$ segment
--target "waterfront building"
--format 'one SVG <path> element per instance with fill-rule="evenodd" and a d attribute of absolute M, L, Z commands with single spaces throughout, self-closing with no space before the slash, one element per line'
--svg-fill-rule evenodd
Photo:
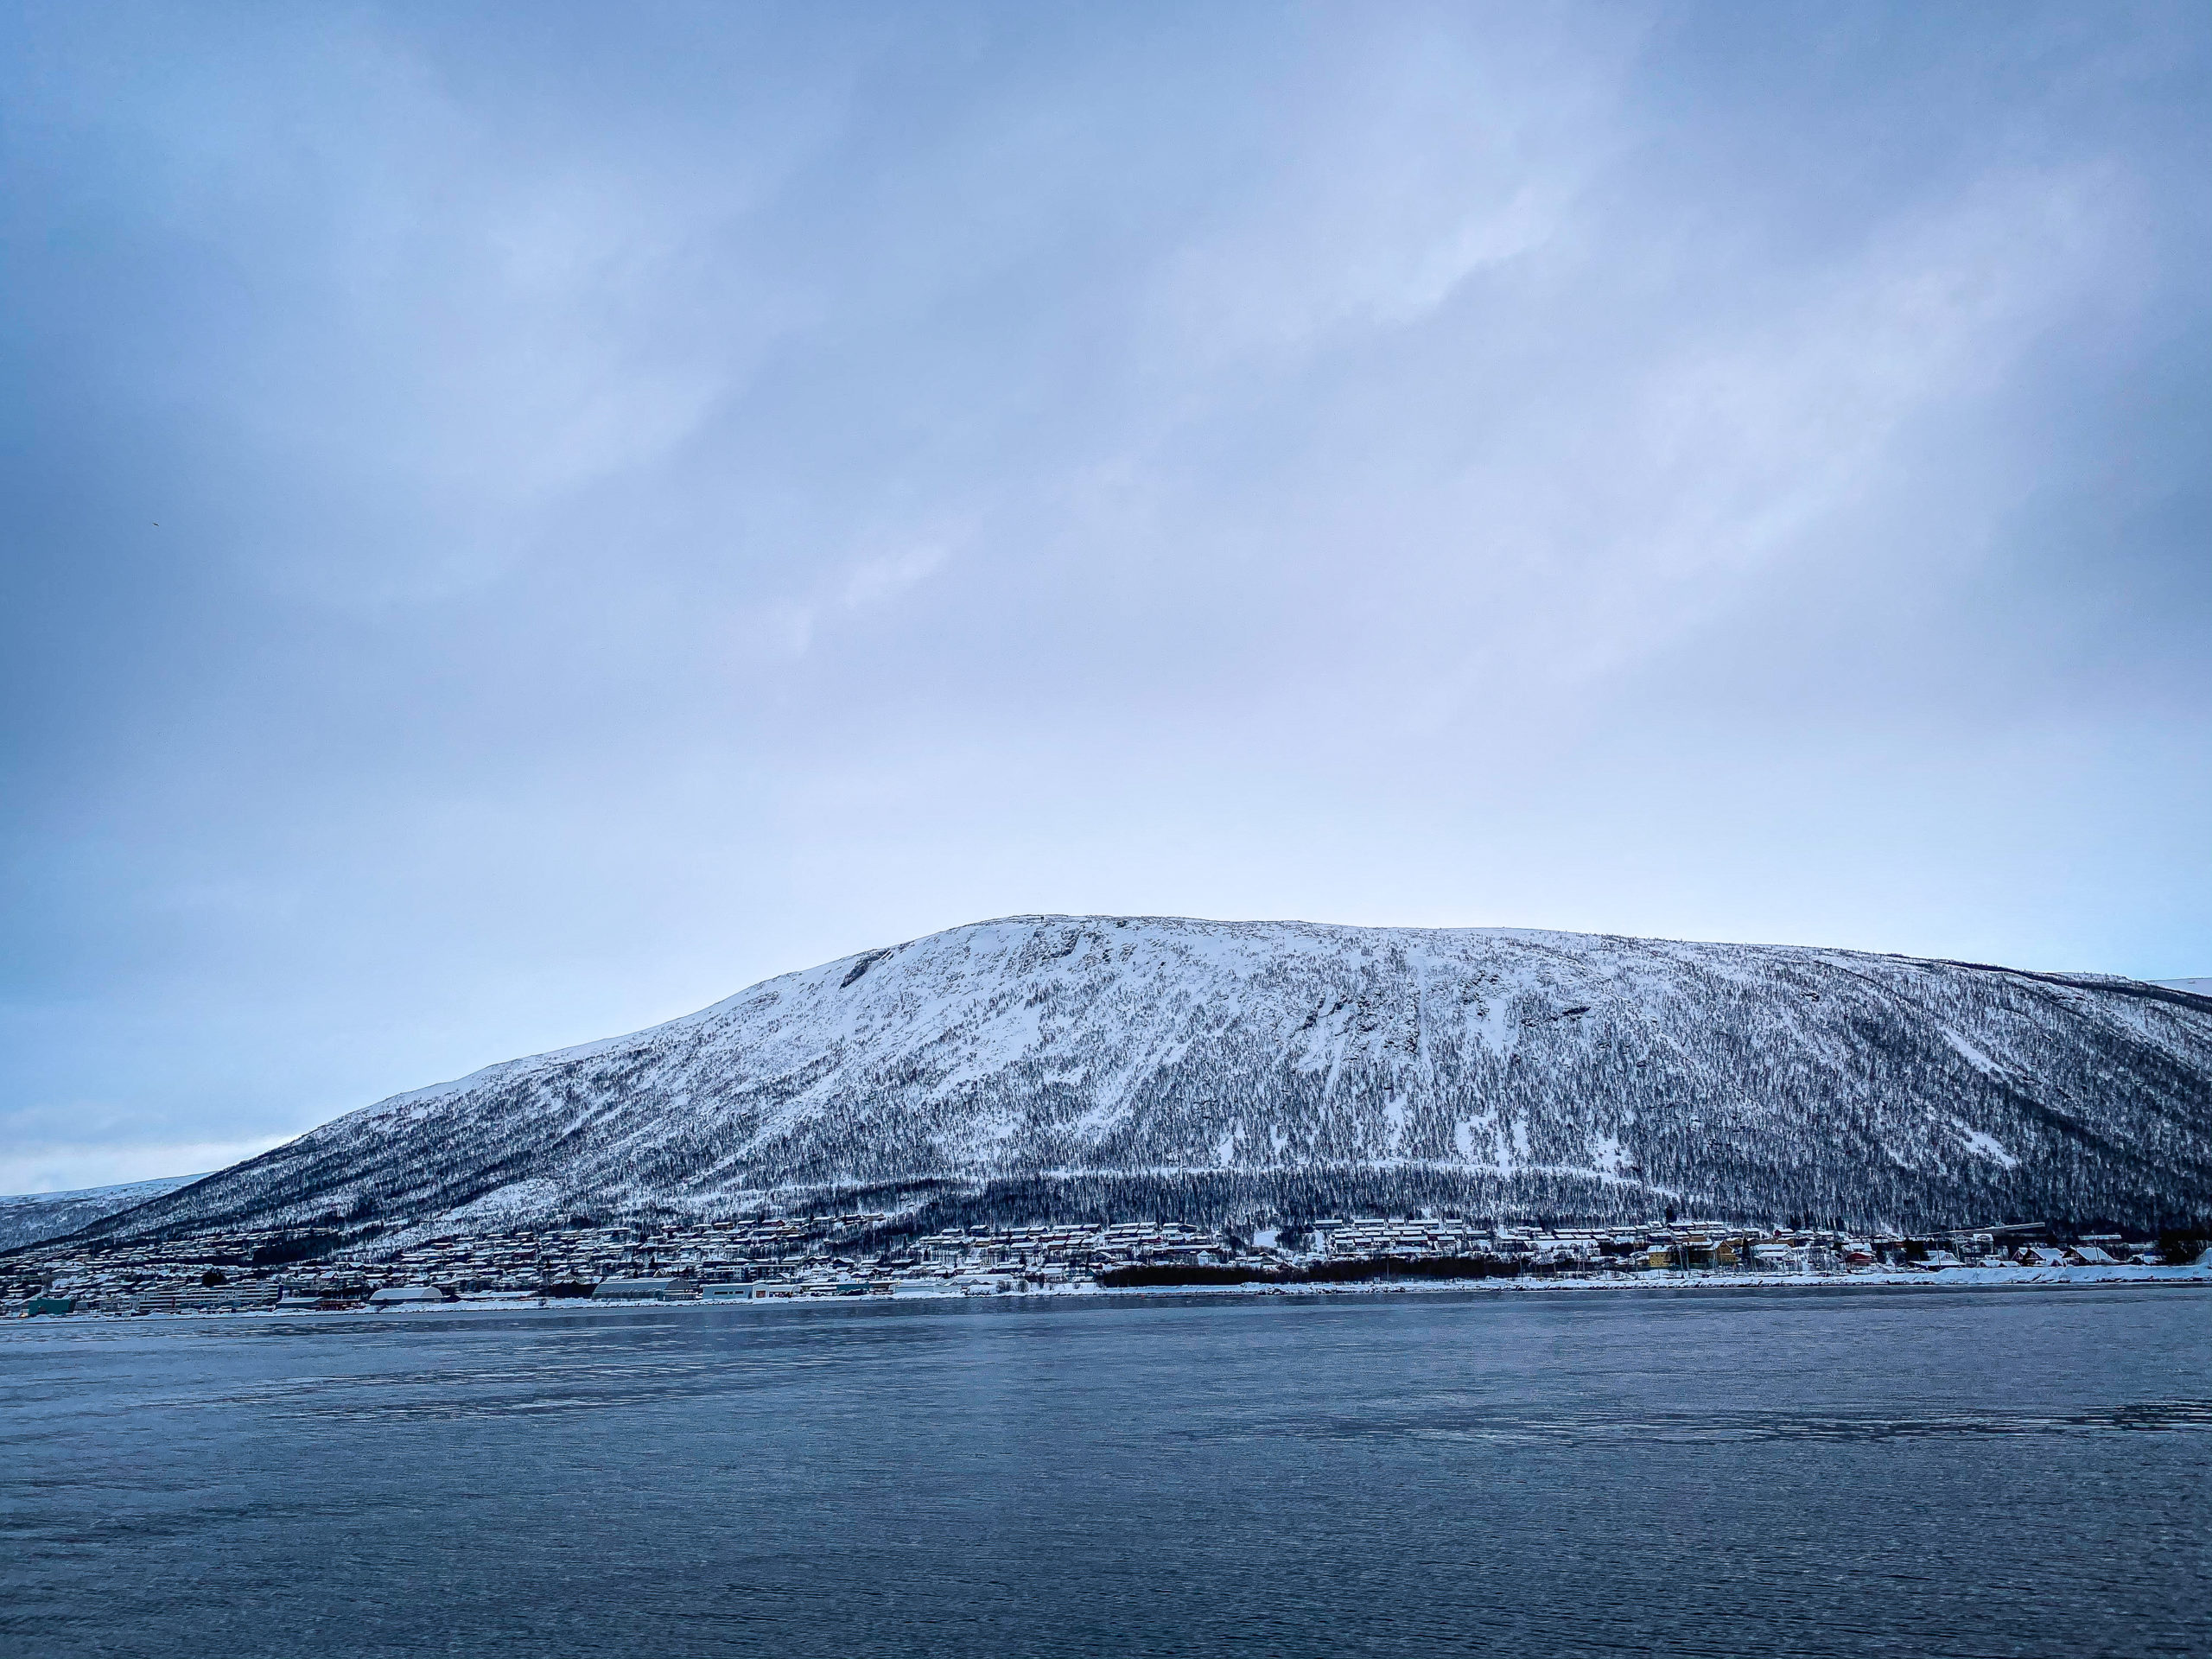
<path fill-rule="evenodd" d="M 384 1308 L 441 1305 L 448 1300 L 444 1292 L 433 1286 L 424 1285 L 389 1286 L 377 1290 L 368 1298 L 371 1308 Z"/>
<path fill-rule="evenodd" d="M 607 1279 L 594 1287 L 591 1295 L 596 1300 L 690 1300 L 697 1294 L 696 1286 L 690 1280 L 675 1277 Z"/>

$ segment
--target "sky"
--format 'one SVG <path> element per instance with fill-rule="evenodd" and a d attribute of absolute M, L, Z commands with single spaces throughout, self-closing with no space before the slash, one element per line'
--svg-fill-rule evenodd
<path fill-rule="evenodd" d="M 2200 4 L 1185 5 L 31 4 L 0 27 L 0 1191 L 49 1191 L 218 1167 L 391 1093 L 682 1014 L 767 976 L 976 919 L 1039 911 L 1530 927 L 1854 947 L 2157 978 L 2212 971 L 2212 10 Z"/>

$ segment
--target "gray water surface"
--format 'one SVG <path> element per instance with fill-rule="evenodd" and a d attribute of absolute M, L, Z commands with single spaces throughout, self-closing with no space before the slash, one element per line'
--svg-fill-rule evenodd
<path fill-rule="evenodd" d="M 2010 1292 L 1622 1293 L 1139 1299 L 842 1306 L 21 1322 L 0 1330 L 0 1650 L 10 1656 L 658 1656 L 1500 1655 L 2212 1655 L 2212 1294 L 2164 1288 Z"/>

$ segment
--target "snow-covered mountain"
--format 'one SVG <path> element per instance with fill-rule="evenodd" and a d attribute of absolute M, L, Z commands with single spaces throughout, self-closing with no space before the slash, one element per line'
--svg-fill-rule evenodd
<path fill-rule="evenodd" d="M 96 1220 L 142 1204 L 202 1178 L 195 1175 L 168 1178 L 94 1188 L 44 1193 L 0 1196 L 0 1251 L 66 1235 Z"/>
<path fill-rule="evenodd" d="M 571 1214 L 728 1213 L 764 1205 L 921 1205 L 920 1217 L 1116 1214 L 1235 1221 L 1433 1205 L 1522 1216 L 1641 1218 L 1669 1205 L 1698 1214 L 1926 1225 L 2016 1218 L 2106 1218 L 2145 1225 L 2212 1214 L 2212 999 L 2135 982 L 1815 949 L 1681 943 L 1522 931 L 1394 929 L 1142 918 L 1020 917 L 967 926 L 769 981 L 696 1014 L 632 1035 L 505 1064 L 372 1106 L 95 1228 L 115 1236 L 275 1222 L 460 1230 Z"/>

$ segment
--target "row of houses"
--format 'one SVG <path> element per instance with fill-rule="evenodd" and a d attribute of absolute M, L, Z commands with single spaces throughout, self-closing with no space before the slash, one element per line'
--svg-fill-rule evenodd
<path fill-rule="evenodd" d="M 18 1311 L 134 1313 L 405 1307 L 435 1301 L 515 1302 L 550 1298 L 745 1300 L 844 1295 L 984 1294 L 1080 1285 L 1128 1268 L 1287 1274 L 1336 1262 L 1482 1261 L 1512 1269 L 1587 1274 L 1645 1271 L 1820 1274 L 1905 1265 L 1934 1270 L 1980 1265 L 2103 1266 L 2159 1259 L 2149 1243 L 2104 1234 L 2059 1244 L 2044 1229 L 1974 1229 L 1920 1240 L 1808 1230 L 1759 1230 L 1684 1220 L 1633 1229 L 1542 1229 L 1444 1215 L 1335 1218 L 1243 1236 L 1162 1223 L 969 1227 L 900 1239 L 882 1214 L 855 1213 L 679 1224 L 584 1224 L 434 1238 L 317 1255 L 312 1232 L 278 1230 L 101 1251 L 67 1246 L 11 1257 L 0 1302 Z"/>

